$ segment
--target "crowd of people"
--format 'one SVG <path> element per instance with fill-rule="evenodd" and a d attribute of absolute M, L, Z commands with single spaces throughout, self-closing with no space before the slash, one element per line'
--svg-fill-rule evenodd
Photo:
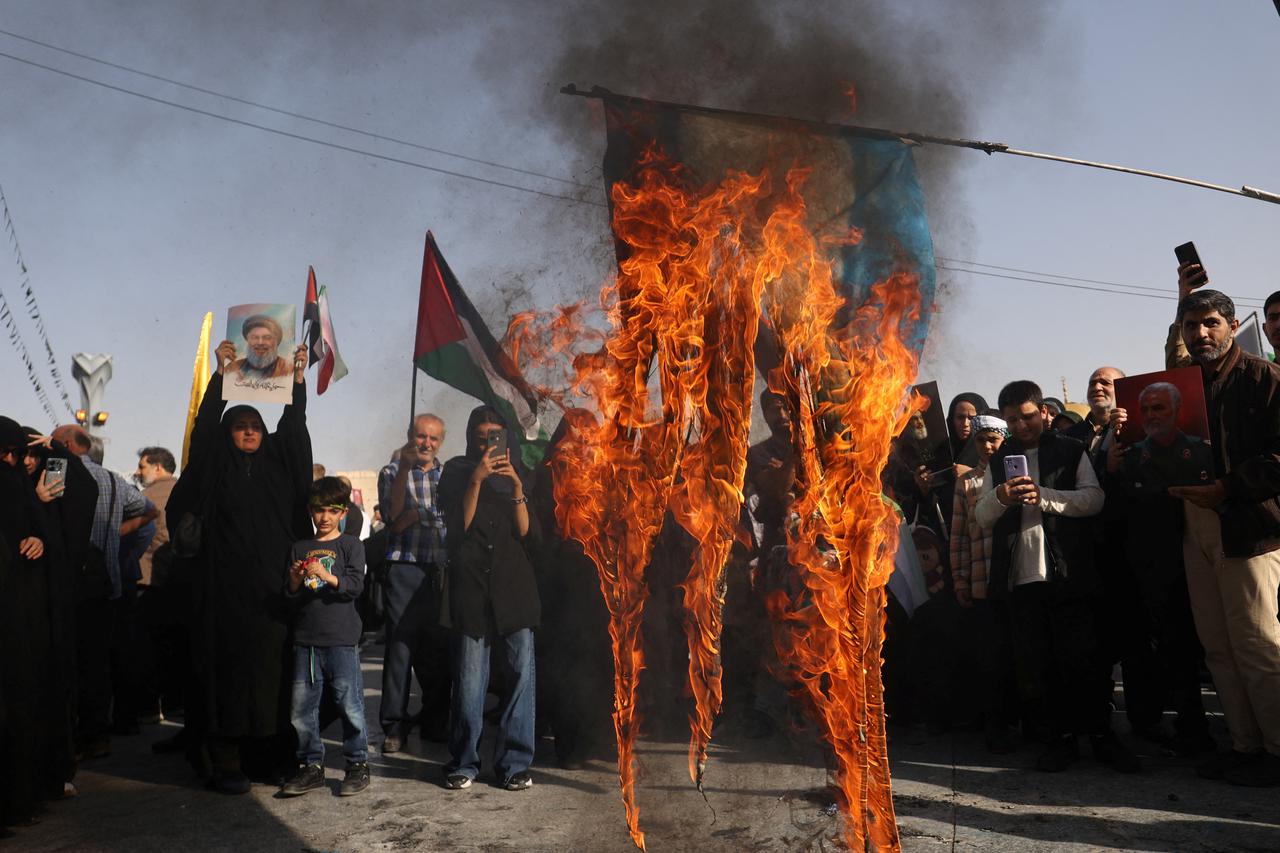
<path fill-rule="evenodd" d="M 978 393 L 958 394 L 946 413 L 955 465 L 940 467 L 926 452 L 937 445 L 911 429 L 898 442 L 885 476 L 891 493 L 915 526 L 912 536 L 931 596 L 911 612 L 890 598 L 885 678 L 890 720 L 920 717 L 928 726 L 981 725 L 991 752 L 1008 752 L 1027 739 L 1043 744 L 1035 766 L 1049 773 L 1064 770 L 1079 758 L 1080 735 L 1087 735 L 1095 759 L 1125 773 L 1141 771 L 1141 759 L 1110 729 L 1115 668 L 1122 674 L 1124 709 L 1132 735 L 1172 755 L 1199 756 L 1198 775 L 1248 786 L 1280 786 L 1280 388 L 1280 370 L 1273 361 L 1247 354 L 1233 339 L 1238 323 L 1231 299 L 1207 288 L 1199 265 L 1182 266 L 1177 319 L 1166 342 L 1166 367 L 1199 365 L 1208 411 L 1209 441 L 1196 440 L 1177 429 L 1181 393 L 1173 383 L 1152 382 L 1138 396 L 1145 439 L 1126 447 L 1117 434 L 1131 414 L 1116 405 L 1115 382 L 1126 374 L 1114 366 L 1099 366 L 1088 379 L 1088 416 L 1064 419 L 1033 382 L 1013 380 L 1002 388 L 992 409 Z M 1202 668 L 1211 676 L 1230 736 L 1229 750 L 1217 751 L 1202 702 Z M 1266 299 L 1264 331 L 1280 350 L 1279 291 Z M 1164 722 L 1165 711 L 1175 712 L 1171 729 Z"/>
<path fill-rule="evenodd" d="M 271 433 L 256 408 L 223 403 L 221 366 L 205 390 L 180 478 L 171 451 L 144 447 L 132 482 L 104 468 L 92 436 L 79 426 L 62 426 L 48 436 L 0 417 L 0 571 L 4 580 L 0 674 L 0 817 L 6 825 L 32 820 L 43 801 L 73 794 L 76 767 L 110 754 L 111 740 L 167 718 L 184 726 L 152 749 L 184 755 L 213 791 L 242 795 L 258 780 L 296 797 L 325 785 L 323 729 L 340 720 L 346 796 L 368 789 L 370 743 L 389 756 L 407 748 L 410 731 L 448 746 L 442 787 L 466 790 L 490 767 L 495 784 L 510 791 L 528 790 L 538 735 L 550 733 L 563 768 L 612 754 L 612 674 L 606 609 L 594 565 L 556 522 L 554 480 L 594 416 L 583 410 L 567 411 L 536 471 L 523 467 L 518 441 L 498 409 L 478 406 L 467 421 L 464 453 L 442 463 L 446 423 L 434 414 L 417 415 L 379 478 L 368 538 L 349 483 L 314 464 L 306 417 L 305 349 L 293 359 L 293 397 Z M 884 473 L 885 494 L 900 508 L 924 593 L 919 601 L 888 592 L 884 676 L 890 727 L 978 727 L 995 754 L 1039 744 L 1036 768 L 1057 773 L 1078 760 L 1082 734 L 1096 759 L 1122 772 L 1140 772 L 1141 760 L 1112 729 L 1115 667 L 1123 673 L 1124 708 L 1132 734 L 1172 754 L 1200 756 L 1199 775 L 1243 785 L 1280 786 L 1280 367 L 1240 350 L 1233 304 L 1184 265 L 1178 314 L 1167 343 L 1167 363 L 1200 365 L 1212 440 L 1192 447 L 1166 427 L 1181 402 L 1176 388 L 1151 386 L 1141 399 L 1147 441 L 1126 447 L 1115 436 L 1130 414 L 1115 404 L 1119 368 L 1101 365 L 1088 379 L 1088 416 L 1065 418 L 1030 380 L 1006 383 L 992 408 L 979 393 L 957 394 L 946 413 L 951 464 L 941 467 L 918 426 L 898 440 Z M 742 535 L 726 568 L 723 658 L 725 723 L 761 737 L 803 716 L 773 649 L 766 597 L 806 595 L 788 556 L 795 483 L 791 406 L 767 390 L 760 400 L 770 435 L 748 451 Z M 649 680 L 669 688 L 644 691 L 652 724 L 684 726 L 680 585 L 696 543 L 669 518 L 654 549 L 644 636 Z M 379 627 L 385 638 L 377 735 L 365 716 L 361 639 Z M 1231 742 L 1218 750 L 1202 702 L 1202 666 L 1213 679 Z M 1161 482 L 1162 460 L 1175 457 L 1202 466 L 1200 486 Z M 1267 333 L 1280 344 L 1279 292 L 1267 301 Z M 480 751 L 486 721 L 498 728 L 491 758 Z M 218 365 L 232 364 L 235 347 L 223 341 L 216 353 Z M 415 676 L 422 701 L 410 707 Z"/>

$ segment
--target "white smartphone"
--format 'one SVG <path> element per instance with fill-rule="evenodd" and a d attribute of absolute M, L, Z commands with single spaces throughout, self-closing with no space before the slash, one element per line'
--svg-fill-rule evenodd
<path fill-rule="evenodd" d="M 44 471 L 44 482 L 46 487 L 50 487 L 65 482 L 66 468 L 66 460 L 58 457 L 51 457 L 46 460 Z"/>
<path fill-rule="evenodd" d="M 1026 455 L 1017 454 L 1006 456 L 1004 462 L 1006 481 L 1011 480 L 1016 477 L 1022 477 L 1029 476 L 1029 470 Z"/>

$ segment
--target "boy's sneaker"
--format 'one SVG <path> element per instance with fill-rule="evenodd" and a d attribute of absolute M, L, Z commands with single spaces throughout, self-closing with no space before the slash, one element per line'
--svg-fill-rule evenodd
<path fill-rule="evenodd" d="M 304 795 L 310 791 L 324 786 L 325 778 L 323 768 L 318 764 L 308 764 L 299 769 L 296 774 L 281 787 L 281 794 L 287 797 Z"/>
<path fill-rule="evenodd" d="M 450 774 L 446 776 L 444 787 L 450 790 L 460 790 L 470 787 L 472 783 L 472 779 L 466 775 L 460 774 Z"/>
<path fill-rule="evenodd" d="M 362 792 L 370 786 L 370 774 L 367 762 L 353 762 L 348 764 L 339 792 L 340 796 L 349 796 Z"/>
<path fill-rule="evenodd" d="M 507 778 L 503 783 L 503 787 L 509 791 L 519 791 L 531 788 L 533 784 L 533 780 L 528 772 L 518 772 Z"/>

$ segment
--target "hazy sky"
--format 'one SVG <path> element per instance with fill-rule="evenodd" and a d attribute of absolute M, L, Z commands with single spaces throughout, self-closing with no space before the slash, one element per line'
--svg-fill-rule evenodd
<path fill-rule="evenodd" d="M 780 60 L 746 35 L 659 26 L 662 3 L 633 4 L 631 22 L 611 4 L 71 2 L 0 0 L 0 28 L 116 63 L 345 125 L 588 184 L 585 189 L 358 136 L 150 80 L 0 35 L 0 52 L 224 115 L 436 167 L 598 202 L 603 132 L 586 102 L 553 94 L 564 82 L 648 85 L 641 95 L 700 98 L 715 106 L 779 109 L 793 87 L 815 92 L 829 65 L 836 93 L 842 58 L 856 58 L 864 121 L 941 134 L 955 134 L 1280 192 L 1276 82 L 1280 77 L 1280 18 L 1271 2 L 987 3 L 885 3 L 775 4 Z M 55 352 L 77 405 L 69 362 L 72 351 L 113 353 L 116 375 L 107 390 L 109 466 L 128 469 L 143 444 L 180 445 L 199 318 L 212 309 L 217 333 L 232 303 L 300 300 L 309 263 L 329 288 L 340 346 L 352 374 L 309 405 L 316 459 L 335 469 L 377 467 L 402 438 L 423 234 L 430 227 L 472 298 L 491 316 L 501 314 L 499 289 L 525 288 L 539 307 L 594 291 L 610 272 L 605 210 L 359 156 L 174 109 L 0 58 L 0 177 Z M 1154 181 L 1006 156 L 918 149 L 939 257 L 1175 291 L 1173 245 L 1192 238 L 1219 288 L 1257 301 L 1276 288 L 1278 206 Z M 1107 362 L 1133 373 L 1157 369 L 1174 302 L 942 271 L 946 283 L 920 377 L 939 380 L 945 398 L 964 389 L 993 395 L 1010 378 L 1033 378 L 1055 394 L 1064 375 L 1076 400 L 1091 369 Z M 49 426 L 11 346 L 0 341 L 0 412 L 43 428 Z M 452 428 L 444 453 L 458 453 L 469 400 L 422 376 L 419 408 L 442 411 Z M 21 315 L 17 272 L 5 246 L 0 246 L 0 286 Z M 689 74 L 673 74 L 671 56 L 698 56 Z M 35 329 L 20 317 L 28 348 L 40 355 Z M 618 19 L 639 43 L 608 29 Z M 758 51 L 769 67 L 745 68 Z M 741 35 L 747 49 L 724 48 Z"/>

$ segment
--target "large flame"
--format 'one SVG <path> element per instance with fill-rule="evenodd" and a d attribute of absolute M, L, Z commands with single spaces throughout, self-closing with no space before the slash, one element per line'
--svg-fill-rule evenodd
<path fill-rule="evenodd" d="M 690 754 L 691 773 L 697 777 L 720 702 L 719 641 L 721 576 L 740 508 L 754 366 L 752 353 L 762 285 L 743 244 L 766 179 L 737 173 L 709 192 L 686 189 L 680 170 L 651 148 L 638 167 L 634 185 L 619 183 L 612 188 L 614 234 L 628 249 L 608 306 L 613 331 L 601 353 L 579 358 L 579 390 L 594 398 L 603 422 L 576 452 L 562 454 L 565 466 L 556 480 L 557 519 L 565 535 L 579 540 L 598 568 L 609 613 L 615 666 L 615 721 L 620 777 L 629 830 L 637 846 L 644 847 L 635 798 L 636 689 L 643 662 L 639 631 L 645 598 L 644 571 L 668 507 L 699 541 L 698 556 L 684 588 L 691 653 L 690 672 L 696 707 Z M 650 376 L 658 381 L 656 407 Z"/>
<path fill-rule="evenodd" d="M 644 667 L 640 631 L 646 593 L 644 573 L 667 510 L 696 540 L 692 566 L 682 586 L 692 694 L 689 772 L 700 788 L 714 721 L 721 704 L 720 640 L 725 565 L 739 525 L 755 370 L 754 349 L 763 303 L 782 358 L 769 383 L 796 403 L 797 523 L 789 532 L 790 559 L 807 592 L 796 601 L 780 593 L 769 600 L 781 658 L 792 672 L 838 758 L 847 836 L 888 850 L 898 845 L 889 787 L 879 671 L 884 588 L 896 543 L 892 511 L 880 498 L 879 474 L 904 414 L 905 391 L 915 374 L 915 356 L 902 344 L 901 329 L 919 305 L 915 279 L 903 274 L 873 287 L 870 302 L 838 328 L 841 307 L 830 257 L 831 244 L 857 242 L 858 233 L 820 234 L 808 223 L 802 189 L 809 172 L 796 168 L 776 183 L 767 170 L 755 176 L 732 172 L 716 186 L 692 189 L 684 171 L 650 147 L 630 181 L 612 186 L 613 232 L 624 248 L 617 279 L 604 295 L 611 328 L 600 351 L 576 357 L 574 392 L 593 401 L 602 420 L 577 432 L 553 462 L 557 521 L 564 536 L 578 540 L 597 567 L 609 614 L 615 669 L 614 719 L 620 780 L 628 829 L 637 847 L 644 848 L 635 789 L 638 679 Z M 552 350 L 563 351 L 579 314 L 562 312 L 557 332 L 535 333 L 527 317 L 513 325 L 514 336 L 527 343 L 540 335 Z"/>

